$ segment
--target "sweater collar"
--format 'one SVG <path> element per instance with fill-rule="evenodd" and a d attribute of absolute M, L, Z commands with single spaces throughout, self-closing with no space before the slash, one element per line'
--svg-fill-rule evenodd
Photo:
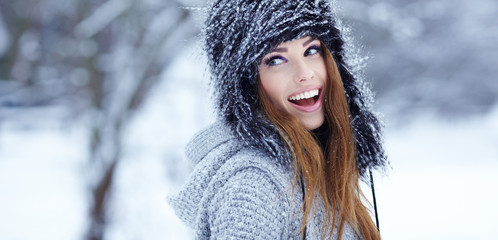
<path fill-rule="evenodd" d="M 231 133 L 230 128 L 220 121 L 217 121 L 195 135 L 186 146 L 185 151 L 188 161 L 194 166 L 198 164 L 211 150 L 235 137 Z"/>

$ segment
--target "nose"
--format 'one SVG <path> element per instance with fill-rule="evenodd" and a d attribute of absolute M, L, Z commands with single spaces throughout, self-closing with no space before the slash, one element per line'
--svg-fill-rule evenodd
<path fill-rule="evenodd" d="M 295 73 L 296 77 L 295 78 L 298 83 L 305 82 L 310 80 L 314 78 L 314 73 L 310 65 L 304 61 L 300 60 L 301 61 L 297 61 L 295 65 Z"/>

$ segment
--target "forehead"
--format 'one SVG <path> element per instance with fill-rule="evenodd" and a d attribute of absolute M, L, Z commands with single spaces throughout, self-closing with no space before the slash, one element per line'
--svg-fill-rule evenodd
<path fill-rule="evenodd" d="M 288 41 L 281 43 L 272 49 L 271 51 L 274 51 L 275 49 L 282 48 L 286 48 L 290 46 L 296 45 L 300 45 L 305 46 L 310 43 L 318 39 L 313 38 L 309 36 L 305 36 L 297 39 Z"/>

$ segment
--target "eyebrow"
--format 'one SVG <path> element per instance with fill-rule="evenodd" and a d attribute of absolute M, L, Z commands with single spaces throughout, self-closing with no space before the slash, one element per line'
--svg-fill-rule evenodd
<path fill-rule="evenodd" d="M 309 39 L 303 43 L 303 47 L 307 46 L 307 45 L 317 39 L 315 38 L 311 38 Z"/>
<path fill-rule="evenodd" d="M 287 52 L 288 50 L 288 49 L 284 47 L 282 48 L 276 48 L 270 51 L 273 52 Z M 309 39 L 303 43 L 303 47 L 307 46 L 307 45 L 316 40 L 316 38 L 311 38 Z"/>
<path fill-rule="evenodd" d="M 288 49 L 284 47 L 285 48 L 276 48 L 271 51 L 272 52 L 287 52 L 288 50 Z"/>

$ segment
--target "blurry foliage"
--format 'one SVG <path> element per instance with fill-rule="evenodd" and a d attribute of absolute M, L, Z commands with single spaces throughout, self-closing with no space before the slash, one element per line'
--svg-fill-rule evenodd
<path fill-rule="evenodd" d="M 151 42 L 144 45 L 145 41 L 156 41 L 147 37 L 147 32 L 152 28 L 163 29 L 180 27 L 169 24 L 186 9 L 175 7 L 168 8 L 170 12 L 163 12 L 164 7 L 178 2 L 171 0 L 163 1 L 155 0 L 139 1 L 127 0 L 103 1 L 95 0 L 85 1 L 71 0 L 13 1 L 1 0 L 0 8 L 0 106 L 26 106 L 50 103 L 75 98 L 70 104 L 75 114 L 89 104 L 99 106 L 106 95 L 101 86 L 111 73 L 121 72 L 118 68 L 133 65 L 139 70 L 141 64 L 147 68 L 137 77 L 151 80 L 162 64 L 150 64 L 161 62 L 167 53 L 162 52 L 160 43 L 153 49 Z M 336 2 L 341 6 L 339 13 L 353 28 L 356 37 L 371 58 L 367 66 L 366 76 L 373 84 L 380 106 L 400 116 L 428 109 L 449 116 L 484 112 L 497 101 L 498 47 L 495 42 L 498 37 L 498 31 L 495 24 L 498 13 L 498 2 L 491 0 L 477 0 L 397 1 L 349 0 Z M 105 13 L 88 20 L 102 3 L 106 3 Z M 132 108 L 146 91 L 140 89 L 129 103 Z M 127 62 L 117 57 L 139 57 L 136 61 Z M 189 5 L 203 4 L 202 1 L 184 0 Z M 162 13 L 163 21 L 157 21 Z M 164 35 L 164 39 L 172 37 Z"/>
<path fill-rule="evenodd" d="M 498 35 L 496 24 L 498 13 L 498 1 L 482 0 L 473 1 L 465 0 L 404 1 L 394 0 L 376 1 L 370 0 L 355 0 L 351 1 L 337 1 L 342 7 L 340 12 L 352 27 L 358 41 L 363 44 L 363 52 L 372 57 L 367 66 L 366 72 L 367 80 L 371 81 L 377 95 L 378 105 L 394 118 L 402 119 L 422 112 L 432 111 L 441 116 L 450 118 L 485 112 L 498 101 L 498 46 L 496 42 Z"/>
<path fill-rule="evenodd" d="M 123 81 L 115 79 L 118 73 L 131 69 L 138 82 L 144 80 L 146 84 L 138 84 L 139 89 L 128 104 L 131 109 L 136 108 L 140 103 L 141 96 L 157 77 L 175 57 L 166 51 L 174 49 L 190 38 L 197 30 L 189 20 L 187 10 L 176 1 L 165 1 L 151 0 L 145 1 L 123 0 L 106 1 L 98 0 L 81 1 L 77 0 L 8 1 L 2 0 L 0 6 L 0 101 L 1 107 L 18 107 L 51 104 L 58 101 L 70 101 L 71 108 L 83 105 L 101 108 L 106 94 L 103 89 L 115 87 L 110 81 Z"/>

